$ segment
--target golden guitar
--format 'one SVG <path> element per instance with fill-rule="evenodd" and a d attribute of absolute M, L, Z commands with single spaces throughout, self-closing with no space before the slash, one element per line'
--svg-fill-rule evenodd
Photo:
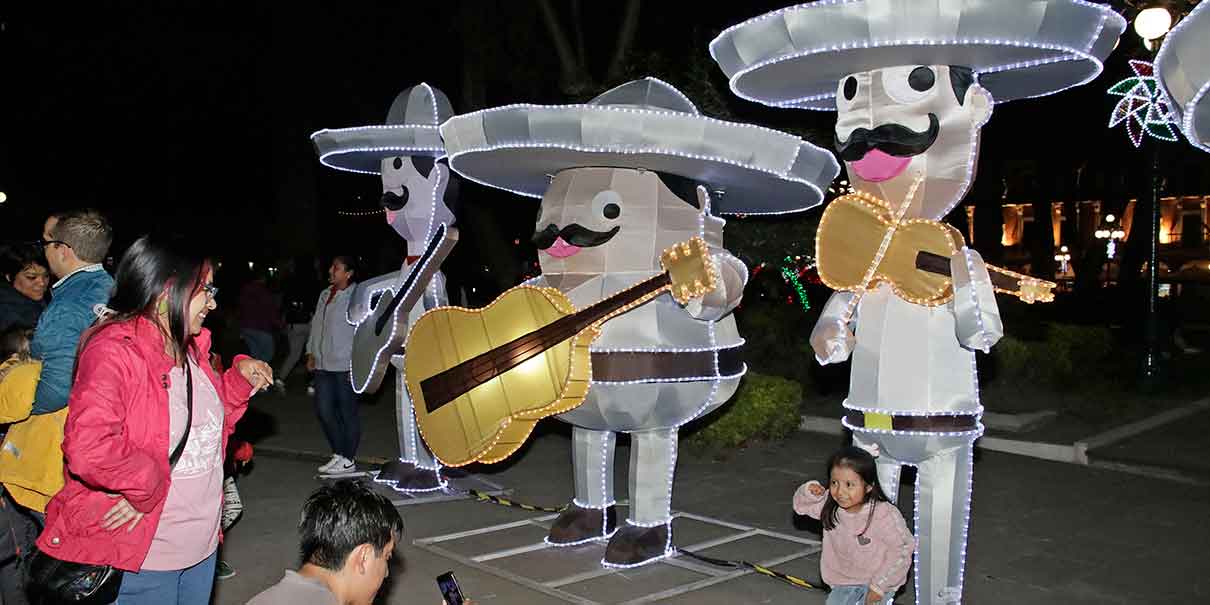
<path fill-rule="evenodd" d="M 663 251 L 660 261 L 664 272 L 577 312 L 568 297 L 555 288 L 527 286 L 512 287 L 483 309 L 448 307 L 434 309 L 421 316 L 409 333 L 404 375 L 421 435 L 433 454 L 446 466 L 460 466 L 476 461 L 495 462 L 506 458 L 523 444 L 538 420 L 574 409 L 584 401 L 591 381 L 590 343 L 599 335 L 602 323 L 649 301 L 667 290 L 680 305 L 715 289 L 718 278 L 704 240 L 695 238 Z"/>
<path fill-rule="evenodd" d="M 840 197 L 829 204 L 821 218 L 816 237 L 816 259 L 821 280 L 834 290 L 861 291 L 885 281 L 901 299 L 927 306 L 936 306 L 950 302 L 953 296 L 949 259 L 965 244 L 961 232 L 946 223 L 925 219 L 909 219 L 897 221 L 891 209 L 876 197 L 858 193 Z M 1053 283 L 988 265 L 989 274 L 995 291 L 1015 295 L 1028 303 L 1053 301 Z"/>

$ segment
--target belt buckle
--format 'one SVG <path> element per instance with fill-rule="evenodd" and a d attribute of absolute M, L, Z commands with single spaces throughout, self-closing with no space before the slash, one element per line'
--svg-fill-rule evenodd
<path fill-rule="evenodd" d="M 864 412 L 864 428 L 884 430 L 893 430 L 892 419 L 892 415 L 873 412 Z"/>

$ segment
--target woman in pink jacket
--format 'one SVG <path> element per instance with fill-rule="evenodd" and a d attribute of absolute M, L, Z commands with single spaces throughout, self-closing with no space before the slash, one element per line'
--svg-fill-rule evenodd
<path fill-rule="evenodd" d="M 83 336 L 69 403 L 63 446 L 67 475 L 65 487 L 48 503 L 46 527 L 38 539 L 38 549 L 55 558 L 74 562 L 111 565 L 124 571 L 118 604 L 207 604 L 212 588 L 222 502 L 223 460 L 227 439 L 255 391 L 273 384 L 270 366 L 242 355 L 220 376 L 209 365 L 210 333 L 201 326 L 208 312 L 215 309 L 212 265 L 177 238 L 149 235 L 137 240 L 121 259 L 109 305 L 112 313 Z M 191 416 L 187 440 L 174 467 L 169 464 L 170 455 L 186 433 L 186 421 Z M 192 382 L 192 414 L 188 410 L 186 384 Z"/>

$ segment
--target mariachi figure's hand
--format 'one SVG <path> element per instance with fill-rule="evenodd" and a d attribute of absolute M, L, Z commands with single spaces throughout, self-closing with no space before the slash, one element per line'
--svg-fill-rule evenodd
<path fill-rule="evenodd" d="M 817 361 L 822 365 L 842 362 L 848 359 L 854 347 L 855 341 L 854 335 L 847 325 L 837 320 L 821 319 L 812 331 L 810 338 L 810 343 L 815 353 Z"/>

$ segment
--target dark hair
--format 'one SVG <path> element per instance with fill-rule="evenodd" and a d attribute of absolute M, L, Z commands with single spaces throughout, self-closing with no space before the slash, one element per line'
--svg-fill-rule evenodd
<path fill-rule="evenodd" d="M 360 263 L 358 257 L 350 255 L 338 255 L 333 258 L 332 262 L 338 262 L 345 267 L 346 271 L 352 272 L 354 274 L 350 281 L 356 281 L 360 276 Z"/>
<path fill-rule="evenodd" d="M 46 260 L 40 247 L 32 244 L 19 243 L 6 246 L 0 254 L 0 274 L 8 281 L 13 281 L 16 275 L 31 265 L 37 265 L 49 270 Z"/>
<path fill-rule="evenodd" d="M 15 354 L 24 357 L 28 355 L 30 343 L 34 332 L 33 328 L 23 325 L 13 325 L 0 332 L 0 362 L 4 361 Z"/>
<path fill-rule="evenodd" d="M 166 335 L 183 364 L 187 349 L 192 343 L 192 336 L 189 331 L 188 311 L 191 300 L 201 288 L 206 274 L 211 267 L 210 261 L 193 245 L 180 236 L 152 233 L 139 238 L 127 249 L 118 265 L 108 306 L 113 313 L 91 332 L 89 337 L 106 325 L 131 320 L 140 316 L 154 320 L 157 313 L 157 300 L 167 290 L 168 317 L 170 333 Z"/>
<path fill-rule="evenodd" d="M 697 193 L 697 188 L 699 185 L 706 186 L 708 191 L 710 186 L 692 179 L 668 173 L 660 172 L 656 172 L 659 179 L 666 187 L 680 199 L 694 207 L 700 209 Z"/>
<path fill-rule="evenodd" d="M 826 531 L 835 529 L 838 505 L 832 497 L 830 491 L 831 474 L 833 469 L 837 467 L 847 468 L 859 475 L 866 484 L 873 488 L 866 494 L 864 502 L 868 502 L 872 499 L 876 502 L 884 502 L 889 501 L 879 484 L 875 462 L 873 456 L 865 450 L 854 446 L 848 446 L 837 451 L 829 458 L 827 466 L 828 472 L 828 485 L 824 485 L 827 491 L 826 500 L 821 510 L 820 519 Z"/>
<path fill-rule="evenodd" d="M 384 496 L 375 492 L 365 485 L 349 478 L 321 487 L 311 494 L 303 506 L 299 527 L 301 560 L 333 571 L 342 569 L 350 553 L 361 544 L 370 544 L 379 555 L 392 539 L 401 540 L 404 530 L 403 521 L 393 504 Z"/>
<path fill-rule="evenodd" d="M 949 66 L 949 70 L 951 85 L 959 105 L 963 105 L 967 91 L 975 81 L 975 76 L 972 68 L 961 66 Z"/>
<path fill-rule="evenodd" d="M 100 212 L 90 209 L 81 209 L 55 213 L 56 222 L 51 232 L 54 238 L 68 244 L 79 260 L 91 263 L 99 263 L 103 261 L 112 242 L 113 232 L 110 223 Z"/>

